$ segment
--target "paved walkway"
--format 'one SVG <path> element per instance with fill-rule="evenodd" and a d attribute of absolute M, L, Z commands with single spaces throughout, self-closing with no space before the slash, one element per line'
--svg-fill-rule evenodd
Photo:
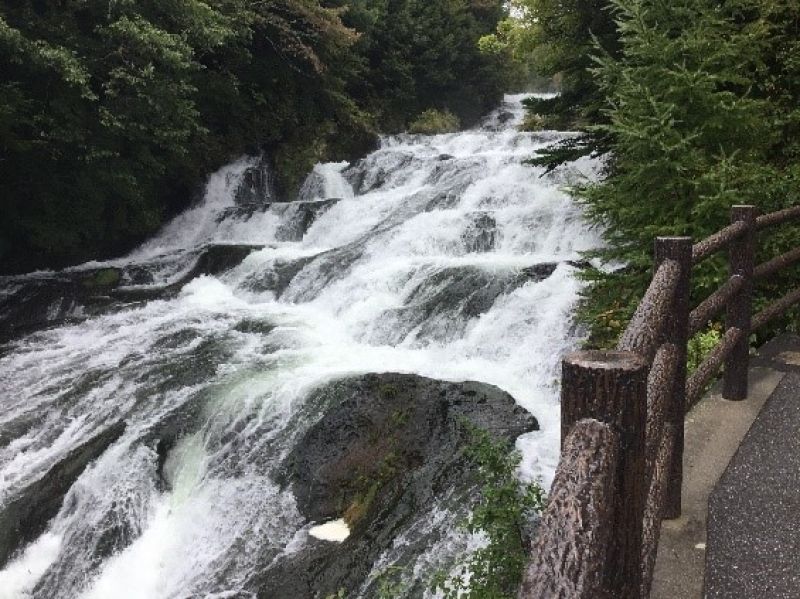
<path fill-rule="evenodd" d="M 712 494 L 709 502 L 708 543 L 705 590 L 707 599 L 746 599 L 751 598 L 800 599 L 800 371 L 794 363 L 800 364 L 800 339 L 781 338 L 782 351 L 774 352 L 772 367 L 784 369 L 787 373 L 760 413 Z"/>
<path fill-rule="evenodd" d="M 766 345 L 752 361 L 748 399 L 739 403 L 722 400 L 717 387 L 687 416 L 684 464 L 683 514 L 679 520 L 664 521 L 651 598 L 656 599 L 768 599 L 800 598 L 800 337 L 782 336 Z"/>

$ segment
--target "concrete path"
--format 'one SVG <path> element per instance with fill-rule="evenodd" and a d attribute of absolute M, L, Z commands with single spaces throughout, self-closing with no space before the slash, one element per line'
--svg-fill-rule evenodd
<path fill-rule="evenodd" d="M 717 386 L 686 418 L 684 466 L 683 513 L 681 519 L 663 522 L 651 597 L 655 599 L 702 599 L 706 584 L 708 599 L 781 599 L 785 597 L 800 598 L 800 587 L 792 587 L 791 594 L 781 595 L 782 589 L 765 572 L 763 559 L 774 561 L 773 576 L 780 576 L 787 568 L 795 570 L 795 581 L 800 574 L 800 537 L 796 534 L 800 528 L 800 379 L 800 337 L 782 336 L 764 346 L 752 361 L 748 399 L 739 403 L 722 400 Z M 797 526 L 788 527 L 782 536 L 775 533 L 783 527 L 781 518 L 793 518 Z M 795 462 L 782 457 L 785 452 L 794 452 Z M 768 458 L 774 468 L 765 468 L 762 462 Z M 778 485 L 787 493 L 770 493 Z M 786 443 L 775 442 L 778 433 Z M 776 421 L 781 421 L 782 428 L 776 429 Z M 712 497 L 711 519 L 708 507 Z M 761 509 L 766 517 L 757 516 Z M 787 499 L 793 493 L 794 502 Z"/>
<path fill-rule="evenodd" d="M 711 496 L 709 504 L 707 561 L 705 591 L 707 599 L 800 599 L 800 374 L 791 372 L 786 375 L 759 415 Z"/>

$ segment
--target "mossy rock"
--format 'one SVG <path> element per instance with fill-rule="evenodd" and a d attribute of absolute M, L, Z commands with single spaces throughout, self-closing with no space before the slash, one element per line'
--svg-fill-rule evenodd
<path fill-rule="evenodd" d="M 379 579 L 368 579 L 372 567 L 403 533 L 416 530 L 408 539 L 420 554 L 436 539 L 437 531 L 421 532 L 417 525 L 433 507 L 444 500 L 447 509 L 460 510 L 476 493 L 475 467 L 466 453 L 474 427 L 485 431 L 492 438 L 509 444 L 520 434 L 539 428 L 535 418 L 516 404 L 511 396 L 494 386 L 476 382 L 449 382 L 408 374 L 382 373 L 351 376 L 324 384 L 310 394 L 305 404 L 317 416 L 281 466 L 278 480 L 293 492 L 298 510 L 308 521 L 319 523 L 341 518 L 349 525 L 350 535 L 341 545 L 310 539 L 304 548 L 262 571 L 255 582 L 258 598 L 336 596 L 342 588 L 347 595 L 378 596 Z M 424 580 L 406 596 L 421 596 Z"/>
<path fill-rule="evenodd" d="M 386 373 L 364 375 L 332 382 L 314 392 L 308 404 L 322 407 L 326 414 L 310 430 L 288 458 L 288 478 L 292 481 L 299 508 L 310 520 L 321 521 L 341 517 L 344 511 L 356 504 L 364 508 L 364 499 L 377 494 L 381 496 L 396 483 L 404 486 L 427 470 L 429 475 L 444 463 L 458 462 L 468 436 L 464 429 L 464 423 L 489 431 L 498 438 L 511 439 L 524 432 L 538 428 L 536 420 L 505 393 L 493 386 L 475 382 L 452 383 L 413 375 Z"/>
<path fill-rule="evenodd" d="M 105 288 L 114 288 L 121 282 L 121 274 L 119 270 L 115 268 L 105 268 L 96 271 L 82 280 L 82 285 L 88 289 Z"/>

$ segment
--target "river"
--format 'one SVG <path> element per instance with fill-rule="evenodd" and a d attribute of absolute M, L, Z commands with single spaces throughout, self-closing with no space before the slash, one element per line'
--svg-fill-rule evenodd
<path fill-rule="evenodd" d="M 519 132 L 522 96 L 507 96 L 504 105 L 473 130 L 437 136 L 404 135 L 382 138 L 380 148 L 359 162 L 317 165 L 294 204 L 236 205 L 235 192 L 258 158 L 243 158 L 209 177 L 203 199 L 126 258 L 71 269 L 121 268 L 124 285 L 136 289 L 165 285 L 188 273 L 208 244 L 256 245 L 238 266 L 191 280 L 172 296 L 114 304 L 88 313 L 78 308 L 58 325 L 13 338 L 0 348 L 0 505 L 93 435 L 121 420 L 126 430 L 72 484 L 57 515 L 33 541 L 0 571 L 0 598 L 136 598 L 245 597 L 255 571 L 303 542 L 312 524 L 301 518 L 291 492 L 274 481 L 268 466 L 291 451 L 293 416 L 314 387 L 345 374 L 402 371 L 450 381 L 476 380 L 497 385 L 538 418 L 542 430 L 519 437 L 522 478 L 550 482 L 557 460 L 559 438 L 558 357 L 580 341 L 571 317 L 581 287 L 576 277 L 580 252 L 599 245 L 598 235 L 585 225 L 579 208 L 563 190 L 566 185 L 597 176 L 598 162 L 586 159 L 549 173 L 521 163 L 561 134 Z M 162 465 L 148 438 L 179 407 L 200 400 L 203 408 L 195 426 L 176 443 Z M 451 534 L 415 558 L 420 576 L 431 556 L 463 551 L 464 535 L 447 512 L 424 516 Z M 551 275 L 530 281 L 517 274 L 542 263 L 556 263 Z M 389 566 L 397 556 L 387 553 L 380 562 Z M 159 481 L 159 467 L 170 484 Z"/>

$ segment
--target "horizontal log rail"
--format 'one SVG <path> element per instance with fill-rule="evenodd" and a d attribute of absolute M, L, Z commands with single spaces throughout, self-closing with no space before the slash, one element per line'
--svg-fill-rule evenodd
<path fill-rule="evenodd" d="M 792 265 L 800 260 L 800 247 L 799 247 L 757 266 L 754 271 L 754 277 L 758 279 L 773 275 L 777 272 L 786 268 Z"/>
<path fill-rule="evenodd" d="M 703 240 L 695 244 L 692 249 L 692 263 L 696 264 L 717 252 L 725 247 L 744 233 L 747 229 L 746 224 L 740 221 L 732 224 Z"/>
<path fill-rule="evenodd" d="M 759 217 L 754 206 L 733 206 L 730 225 L 694 245 L 689 237 L 659 237 L 655 243 L 655 264 L 652 281 L 614 351 L 577 352 L 562 359 L 562 455 L 519 596 L 523 599 L 557 598 L 641 599 L 649 597 L 662 520 L 680 517 L 685 414 L 698 400 L 723 366 L 723 397 L 730 400 L 746 399 L 750 334 L 800 303 L 800 287 L 753 315 L 752 300 L 754 281 L 772 275 L 800 261 L 800 247 L 755 266 L 756 232 L 800 219 L 800 205 Z M 729 278 L 693 310 L 689 310 L 690 279 L 693 266 L 724 248 L 728 248 Z M 725 334 L 691 375 L 687 376 L 687 342 L 725 310 Z"/>
<path fill-rule="evenodd" d="M 768 227 L 780 225 L 795 219 L 800 219 L 800 205 L 798 206 L 789 207 L 766 215 L 759 216 L 756 220 L 756 227 L 758 231 Z"/>
<path fill-rule="evenodd" d="M 752 329 L 756 330 L 767 324 L 776 317 L 780 316 L 793 306 L 800 303 L 800 289 L 795 289 L 763 310 L 753 317 Z"/>
<path fill-rule="evenodd" d="M 642 355 L 652 357 L 656 350 L 658 338 L 662 331 L 666 320 L 669 316 L 680 277 L 680 265 L 674 260 L 666 260 L 657 268 L 650 285 L 631 320 L 618 345 L 619 350 L 638 352 Z"/>
<path fill-rule="evenodd" d="M 744 334 L 740 328 L 729 328 L 721 341 L 712 349 L 704 360 L 697 368 L 687 382 L 686 398 L 687 402 L 687 411 L 696 404 L 708 384 L 717 373 L 724 362 L 742 339 Z"/>
<path fill-rule="evenodd" d="M 694 309 L 690 314 L 689 319 L 689 337 L 693 336 L 699 332 L 715 317 L 725 308 L 733 297 L 742 291 L 745 285 L 745 279 L 739 275 L 733 275 L 719 288 Z"/>
<path fill-rule="evenodd" d="M 532 552 L 533 557 L 524 576 L 521 593 L 522 597 L 592 599 L 603 597 L 603 576 L 609 566 L 609 550 L 613 513 L 611 509 L 616 477 L 618 445 L 616 436 L 611 427 L 596 420 L 587 419 L 577 422 L 564 442 L 561 459 L 549 494 L 548 503 L 540 524 L 541 531 Z"/>

